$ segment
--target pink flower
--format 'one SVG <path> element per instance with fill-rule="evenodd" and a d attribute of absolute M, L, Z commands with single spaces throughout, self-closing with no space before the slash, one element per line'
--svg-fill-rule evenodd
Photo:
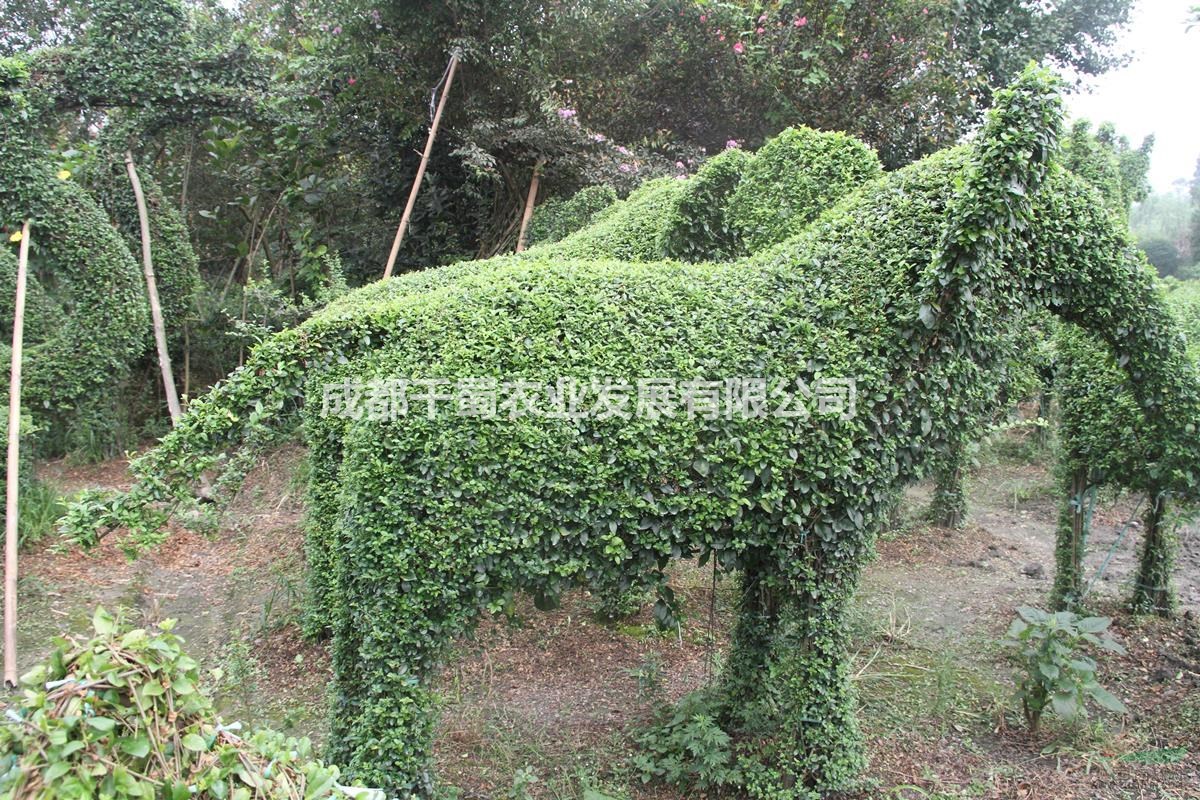
<path fill-rule="evenodd" d="M 725 144 L 725 149 L 736 149 L 740 147 L 740 145 L 737 141 L 733 139 L 729 139 Z"/>
<path fill-rule="evenodd" d="M 922 10 L 922 14 L 928 15 L 929 11 L 928 7 L 924 7 Z"/>
<path fill-rule="evenodd" d="M 766 30 L 761 26 L 756 29 L 756 33 L 760 35 Z"/>
<path fill-rule="evenodd" d="M 622 146 L 618 146 L 616 149 L 619 154 L 625 155 L 629 155 L 630 151 L 626 147 Z"/>
<path fill-rule="evenodd" d="M 764 13 L 759 17 L 758 22 L 762 23 L 766 21 L 767 19 L 767 14 Z"/>
<path fill-rule="evenodd" d="M 347 82 L 349 86 L 353 86 L 355 85 L 357 81 L 355 77 L 350 77 Z"/>
<path fill-rule="evenodd" d="M 676 169 L 680 170 L 684 170 L 685 166 L 683 162 L 678 160 L 675 164 Z"/>
<path fill-rule="evenodd" d="M 341 25 L 337 25 L 331 32 L 335 35 L 339 35 L 342 31 Z"/>
<path fill-rule="evenodd" d="M 860 58 L 865 61 L 869 59 L 870 55 L 867 51 L 862 51 L 860 54 Z"/>
<path fill-rule="evenodd" d="M 561 108 L 557 110 L 557 114 L 560 118 L 565 120 L 574 117 L 577 113 L 574 109 L 566 108 Z"/>
<path fill-rule="evenodd" d="M 628 164 L 620 164 L 618 168 L 621 173 L 627 173 L 631 171 L 632 167 Z"/>
<path fill-rule="evenodd" d="M 808 21 L 806 16 L 803 16 L 796 19 L 793 25 L 798 28 L 806 26 Z"/>
<path fill-rule="evenodd" d="M 591 137 L 593 141 L 598 143 L 602 143 L 606 141 L 606 137 L 602 134 L 598 133 L 594 133 Z"/>
<path fill-rule="evenodd" d="M 742 54 L 745 48 L 742 42 L 738 40 L 733 46 L 733 51 L 738 54 Z"/>
<path fill-rule="evenodd" d="M 702 23 L 707 22 L 707 15 L 705 14 L 701 14 L 699 18 L 699 19 Z"/>
<path fill-rule="evenodd" d="M 723 41 L 727 38 L 726 37 L 724 34 L 720 34 L 718 38 L 719 38 L 719 41 Z"/>

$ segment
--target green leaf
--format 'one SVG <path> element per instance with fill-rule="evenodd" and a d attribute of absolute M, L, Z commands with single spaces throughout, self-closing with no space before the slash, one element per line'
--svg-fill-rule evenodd
<path fill-rule="evenodd" d="M 1092 685 L 1087 688 L 1088 693 L 1096 703 L 1107 710 L 1119 713 L 1124 713 L 1126 709 L 1125 705 L 1115 696 L 1099 685 Z"/>
<path fill-rule="evenodd" d="M 195 752 L 205 752 L 208 748 L 206 741 L 203 737 L 195 733 L 189 733 L 182 738 L 181 743 L 185 749 Z"/>
<path fill-rule="evenodd" d="M 111 718 L 99 716 L 95 716 L 86 718 L 86 724 L 98 731 L 103 732 L 110 732 L 116 727 L 116 721 Z"/>
<path fill-rule="evenodd" d="M 1111 619 L 1106 617 L 1087 617 L 1078 620 L 1076 623 L 1076 628 L 1082 632 L 1091 633 L 1098 633 L 1103 631 L 1108 628 L 1111 623 Z"/>
<path fill-rule="evenodd" d="M 149 754 L 150 748 L 150 744 L 147 736 L 139 736 L 134 738 L 122 738 L 118 740 L 119 747 L 123 752 L 136 758 L 144 758 Z"/>
<path fill-rule="evenodd" d="M 116 630 L 116 624 L 114 618 L 101 607 L 97 607 L 94 613 L 92 623 L 95 634 L 99 636 L 108 636 L 114 634 Z"/>

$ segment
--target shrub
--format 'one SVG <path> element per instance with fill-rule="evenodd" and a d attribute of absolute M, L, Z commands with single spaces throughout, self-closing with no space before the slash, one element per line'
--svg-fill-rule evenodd
<path fill-rule="evenodd" d="M 200 798 L 204 800 L 345 797 L 382 800 L 381 793 L 339 785 L 339 770 L 313 759 L 309 740 L 286 737 L 266 729 L 242 737 L 239 724 L 225 725 L 214 714 L 197 663 L 182 651 L 182 640 L 173 633 L 174 621 L 162 622 L 158 631 L 124 630 L 101 608 L 93 617 L 94 637 L 87 641 L 61 640 L 46 660 L 22 677 L 23 697 L 9 712 L 9 724 L 0 727 L 0 796 L 7 798 L 53 798 L 64 800 L 95 798 Z"/>
<path fill-rule="evenodd" d="M 592 223 L 597 214 L 617 201 L 616 191 L 608 185 L 595 185 L 582 188 L 569 198 L 550 198 L 536 207 L 530 221 L 527 236 L 529 245 L 546 244 L 558 241 Z"/>
<path fill-rule="evenodd" d="M 353 774 L 399 793 L 430 793 L 428 766 L 435 716 L 432 677 L 454 638 L 525 591 L 543 607 L 574 585 L 662 589 L 671 559 L 698 557 L 743 574 L 738 622 L 712 719 L 731 740 L 748 740 L 745 789 L 758 796 L 799 797 L 853 787 L 864 761 L 848 667 L 846 609 L 873 542 L 902 488 L 997 404 L 994 362 L 1025 309 L 1035 302 L 1099 332 L 1139 378 L 1139 398 L 1170 398 L 1154 421 L 1158 441 L 1200 411 L 1200 396 L 1151 277 L 1128 258 L 1128 239 L 1090 189 L 1054 164 L 1061 105 L 1049 79 L 1034 69 L 997 97 L 997 107 L 972 147 L 956 148 L 861 186 L 784 244 L 733 263 L 632 262 L 653 250 L 646 237 L 685 182 L 649 184 L 641 197 L 610 209 L 590 228 L 525 254 L 394 278 L 343 297 L 297 328 L 264 340 L 241 370 L 197 402 L 158 448 L 134 463 L 138 484 L 130 493 L 72 517 L 76 536 L 95 537 L 86 521 L 129 522 L 158 503 L 180 501 L 221 452 L 248 451 L 301 408 L 312 464 L 307 550 L 314 588 L 309 630 L 332 629 L 337 700 L 330 753 Z M 455 399 L 471 377 L 540 382 L 659 376 L 713 381 L 760 374 L 772 388 L 800 398 L 820 381 L 854 380 L 858 411 L 749 415 L 532 415 L 408 414 L 322 413 L 345 382 L 374 388 L 373 405 L 388 396 L 388 378 L 440 380 Z M 599 260 L 614 248 L 628 261 Z M 584 388 L 583 408 L 597 400 Z"/>
<path fill-rule="evenodd" d="M 1111 620 L 1103 617 L 1080 617 L 1069 611 L 1050 613 L 1031 607 L 1019 607 L 1018 618 L 1011 623 L 1005 644 L 1012 649 L 1019 668 L 1017 695 L 1031 731 L 1036 732 L 1045 709 L 1049 708 L 1057 715 L 1066 719 L 1086 717 L 1086 703 L 1090 700 L 1110 711 L 1124 712 L 1124 705 L 1096 681 L 1096 661 L 1079 651 L 1086 645 L 1123 654 L 1124 648 L 1105 634 Z"/>
<path fill-rule="evenodd" d="M 882 169 L 876 153 L 865 144 L 844 134 L 821 132 L 805 127 L 787 129 L 764 145 L 749 164 L 729 203 L 729 219 L 749 252 L 756 252 L 783 241 L 796 234 L 843 195 L 881 174 Z"/>
<path fill-rule="evenodd" d="M 729 259 L 743 254 L 744 250 L 738 236 L 738 232 L 730 218 L 729 203 L 732 194 L 753 158 L 751 154 L 739 148 L 730 148 L 704 162 L 697 174 L 688 181 L 685 189 L 676 202 L 663 247 L 663 256 L 691 262 Z"/>
<path fill-rule="evenodd" d="M 541 258 L 580 259 L 605 257 L 629 261 L 653 261 L 661 258 L 662 241 L 671 219 L 670 210 L 683 191 L 685 182 L 674 178 L 664 177 L 651 180 L 641 185 L 622 202 L 610 206 L 594 216 L 593 224 L 558 241 L 526 252 Z"/>

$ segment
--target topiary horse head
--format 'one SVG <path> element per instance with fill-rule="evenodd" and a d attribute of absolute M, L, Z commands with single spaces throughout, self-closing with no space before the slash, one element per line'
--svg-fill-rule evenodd
<path fill-rule="evenodd" d="M 145 503 L 177 498 L 222 448 L 253 441 L 300 403 L 312 460 L 309 554 L 317 610 L 311 625 L 332 627 L 337 681 L 332 752 L 357 778 L 402 794 L 429 792 L 427 764 L 434 719 L 430 680 L 450 641 L 520 590 L 547 601 L 580 582 L 615 589 L 661 585 L 671 559 L 702 557 L 741 573 L 744 589 L 727 668 L 717 687 L 723 727 L 759 737 L 753 752 L 773 765 L 759 795 L 804 797 L 851 784 L 863 763 L 847 672 L 845 612 L 875 535 L 903 485 L 916 478 L 929 458 L 996 403 L 991 366 L 1016 315 L 1035 302 L 1100 333 L 1120 355 L 1164 433 L 1178 427 L 1178 409 L 1196 410 L 1195 389 L 1149 273 L 1129 255 L 1128 241 L 1090 192 L 1053 163 L 1060 111 L 1052 80 L 1032 69 L 1004 93 L 974 145 L 947 151 L 866 184 L 784 243 L 740 262 L 696 265 L 563 259 L 553 247 L 520 256 L 433 270 L 367 287 L 261 346 L 244 369 L 193 406 L 181 426 L 136 465 L 142 483 L 101 515 L 105 524 L 128 523 Z M 541 413 L 514 413 L 513 386 L 553 384 L 555 405 Z M 666 384 L 681 394 L 673 406 L 637 390 Z M 507 383 L 510 392 L 492 409 L 487 391 Z M 361 406 L 346 400 L 364 385 Z M 410 405 L 396 413 L 401 387 Z M 95 523 L 82 509 L 73 521 Z"/>

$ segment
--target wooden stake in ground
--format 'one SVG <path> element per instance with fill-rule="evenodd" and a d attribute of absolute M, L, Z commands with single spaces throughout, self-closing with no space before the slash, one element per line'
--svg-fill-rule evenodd
<path fill-rule="evenodd" d="M 128 174 L 134 193 L 139 216 L 142 253 L 147 292 L 151 308 L 154 333 L 161 373 L 169 411 L 173 426 L 177 425 L 182 413 L 173 378 L 164 324 L 153 267 L 148 216 L 144 195 L 131 152 L 127 151 L 125 155 L 125 162 Z"/>
<path fill-rule="evenodd" d="M 6 504 L 4 612 L 4 679 L 6 686 L 15 687 L 18 681 L 16 645 L 19 496 L 19 459 L 21 372 L 23 345 L 23 322 L 28 265 L 30 226 L 27 220 L 23 225 L 21 234 L 14 311 L 8 428 Z"/>
<path fill-rule="evenodd" d="M 535 165 L 524 209 L 516 248 L 516 252 L 523 252 L 526 246 L 527 231 L 535 203 L 539 185 L 540 173 L 544 163 L 544 159 L 538 159 Z"/>
<path fill-rule="evenodd" d="M 387 279 L 391 276 L 403 237 L 409 222 L 431 153 L 442 115 L 458 63 L 458 51 L 451 54 L 447 69 L 445 81 L 433 118 L 424 151 L 386 264 L 383 277 Z"/>

